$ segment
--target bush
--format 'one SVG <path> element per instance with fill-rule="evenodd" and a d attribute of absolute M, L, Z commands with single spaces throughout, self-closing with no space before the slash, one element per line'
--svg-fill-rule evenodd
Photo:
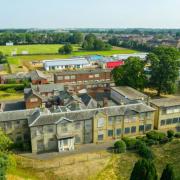
<path fill-rule="evenodd" d="M 5 91 L 8 93 L 16 93 L 16 90 L 12 88 L 9 88 Z"/>
<path fill-rule="evenodd" d="M 147 147 L 145 143 L 139 140 L 139 141 L 136 142 L 136 149 L 138 150 L 138 154 L 142 157 L 148 159 L 153 159 L 154 158 L 154 154 L 153 153 L 149 147 Z"/>
<path fill-rule="evenodd" d="M 114 146 L 116 153 L 121 153 L 126 152 L 126 145 L 124 141 L 120 140 L 116 142 L 115 141 Z"/>
<path fill-rule="evenodd" d="M 167 133 L 167 137 L 169 138 L 173 138 L 174 136 L 174 131 L 172 130 L 168 130 Z"/>
<path fill-rule="evenodd" d="M 180 138 L 180 132 L 177 132 L 175 135 L 176 138 Z"/>
<path fill-rule="evenodd" d="M 71 54 L 73 50 L 73 48 L 71 44 L 67 44 L 63 46 L 64 47 L 59 48 L 58 52 L 60 53 L 58 54 Z"/>
<path fill-rule="evenodd" d="M 124 137 L 122 140 L 125 142 L 127 149 L 132 150 L 132 149 L 136 149 L 136 145 L 137 139 L 133 138 Z"/>
<path fill-rule="evenodd" d="M 146 142 L 147 145 L 150 146 L 159 144 L 158 141 L 156 141 L 152 139 L 147 139 Z"/>
<path fill-rule="evenodd" d="M 161 143 L 159 144 L 164 144 L 168 142 L 169 142 L 169 138 L 167 137 L 165 137 L 159 141 Z"/>
<path fill-rule="evenodd" d="M 153 139 L 154 140 L 159 141 L 165 138 L 166 136 L 166 134 L 162 132 L 153 131 L 149 131 L 151 132 L 146 133 L 147 138 L 149 139 Z"/>

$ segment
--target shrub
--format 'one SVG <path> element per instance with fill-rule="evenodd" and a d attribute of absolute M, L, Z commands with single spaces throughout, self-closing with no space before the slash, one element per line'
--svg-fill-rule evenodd
<path fill-rule="evenodd" d="M 147 138 L 146 143 L 148 146 L 157 145 L 158 143 L 159 142 L 152 139 L 148 139 Z"/>
<path fill-rule="evenodd" d="M 124 141 L 120 140 L 116 142 L 115 141 L 114 146 L 116 153 L 122 153 L 126 151 L 126 145 Z"/>
<path fill-rule="evenodd" d="M 0 84 L 0 90 L 2 91 L 6 91 L 7 89 L 11 89 L 12 88 L 16 90 L 16 91 L 23 90 L 24 90 L 24 84 Z"/>
<path fill-rule="evenodd" d="M 146 133 L 147 138 L 150 139 L 156 140 L 159 141 L 165 138 L 166 136 L 166 134 L 162 132 L 153 131 L 149 131 L 151 132 Z"/>
<path fill-rule="evenodd" d="M 167 137 L 169 138 L 173 138 L 174 136 L 174 131 L 172 130 L 168 130 L 167 133 Z"/>
<path fill-rule="evenodd" d="M 161 143 L 159 144 L 164 144 L 168 142 L 169 142 L 169 138 L 167 137 L 165 137 L 159 141 Z"/>
<path fill-rule="evenodd" d="M 138 139 L 125 137 L 122 139 L 126 144 L 127 149 L 133 150 L 131 149 L 136 149 L 136 144 L 137 140 Z"/>
<path fill-rule="evenodd" d="M 136 146 L 137 151 L 138 149 L 138 154 L 142 157 L 148 159 L 153 159 L 154 157 L 154 155 L 150 148 L 146 146 L 146 144 L 142 141 L 138 140 L 140 141 L 137 141 Z"/>
<path fill-rule="evenodd" d="M 177 132 L 175 135 L 176 138 L 180 138 L 180 132 Z"/>
<path fill-rule="evenodd" d="M 9 88 L 5 91 L 8 93 L 16 93 L 16 90 L 12 88 Z"/>

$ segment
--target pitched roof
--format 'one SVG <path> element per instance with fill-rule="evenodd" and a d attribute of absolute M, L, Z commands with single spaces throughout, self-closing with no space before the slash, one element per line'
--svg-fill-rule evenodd
<path fill-rule="evenodd" d="M 151 100 L 150 103 L 155 105 L 159 107 L 168 107 L 180 105 L 180 96 L 175 96 L 177 97 L 169 98 L 164 98 Z"/>
<path fill-rule="evenodd" d="M 135 89 L 128 86 L 119 86 L 117 87 L 111 87 L 111 89 L 117 92 L 127 98 L 131 100 L 143 100 L 143 99 L 148 97 L 148 96 L 140 92 Z"/>
<path fill-rule="evenodd" d="M 76 121 L 80 120 L 91 119 L 95 116 L 94 115 L 100 112 L 107 114 L 107 116 L 111 116 L 124 115 L 134 114 L 134 112 L 139 113 L 146 112 L 150 112 L 155 110 L 153 108 L 142 103 L 140 103 L 136 104 L 127 105 L 108 107 L 102 108 L 90 109 L 73 111 L 69 112 L 64 112 L 48 114 L 43 114 L 39 115 L 39 117 L 34 119 L 34 120 L 30 125 L 30 126 L 34 126 L 51 124 L 56 123 L 59 119 L 64 117 L 65 118 Z"/>
<path fill-rule="evenodd" d="M 30 74 L 31 76 L 31 80 L 36 80 L 47 79 L 47 77 L 42 71 L 36 70 L 34 72 L 33 70 Z"/>

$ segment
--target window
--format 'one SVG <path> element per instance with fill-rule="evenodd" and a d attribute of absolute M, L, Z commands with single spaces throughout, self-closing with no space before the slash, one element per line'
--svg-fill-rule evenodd
<path fill-rule="evenodd" d="M 47 131 L 50 133 L 54 132 L 54 127 L 50 125 L 48 126 L 47 127 Z"/>
<path fill-rule="evenodd" d="M 113 130 L 108 130 L 108 136 L 111 137 L 113 136 Z"/>
<path fill-rule="evenodd" d="M 103 135 L 104 137 L 103 131 L 98 131 L 98 141 L 102 141 L 103 139 Z"/>
<path fill-rule="evenodd" d="M 151 124 L 147 124 L 145 127 L 146 131 L 152 130 L 151 129 L 152 125 Z"/>
<path fill-rule="evenodd" d="M 37 102 L 38 100 L 38 98 L 32 98 L 31 97 L 30 102 Z"/>
<path fill-rule="evenodd" d="M 75 75 L 71 75 L 71 79 L 75 79 L 76 78 Z"/>
<path fill-rule="evenodd" d="M 69 80 L 70 78 L 70 76 L 65 76 L 64 78 L 65 80 Z"/>
<path fill-rule="evenodd" d="M 75 143 L 80 143 L 81 141 L 81 139 L 79 135 L 75 135 Z"/>
<path fill-rule="evenodd" d="M 173 122 L 173 124 L 178 123 L 179 118 L 173 118 L 172 124 Z"/>
<path fill-rule="evenodd" d="M 141 132 L 144 131 L 144 125 L 140 125 L 139 128 L 140 133 Z"/>
<path fill-rule="evenodd" d="M 131 133 L 135 133 L 136 131 L 136 126 L 132 126 L 131 129 Z"/>
<path fill-rule="evenodd" d="M 152 116 L 152 113 L 151 112 L 147 112 L 147 119 L 150 120 L 151 120 Z"/>
<path fill-rule="evenodd" d="M 130 128 L 128 127 L 126 128 L 125 129 L 125 134 L 131 133 L 130 132 Z"/>
<path fill-rule="evenodd" d="M 63 76 L 57 76 L 58 81 L 59 80 L 63 80 Z"/>
<path fill-rule="evenodd" d="M 141 113 L 139 119 L 140 121 L 144 121 L 145 117 L 145 113 Z"/>
<path fill-rule="evenodd" d="M 119 136 L 121 135 L 121 129 L 119 128 L 120 129 L 116 129 L 116 135 Z"/>
<path fill-rule="evenodd" d="M 110 116 L 108 120 L 108 124 L 111 125 L 113 124 L 114 118 L 115 117 Z"/>
<path fill-rule="evenodd" d="M 126 116 L 125 118 L 125 122 L 129 122 L 127 123 L 131 122 L 135 122 L 137 118 L 136 118 L 135 114 L 134 116 Z"/>
<path fill-rule="evenodd" d="M 168 125 L 172 123 L 172 119 L 167 119 L 166 121 L 166 125 Z"/>
<path fill-rule="evenodd" d="M 99 74 L 95 74 L 96 79 L 98 76 L 99 78 Z"/>
<path fill-rule="evenodd" d="M 161 120 L 161 126 L 165 125 L 165 120 Z"/>
<path fill-rule="evenodd" d="M 10 121 L 8 122 L 6 122 L 5 125 L 6 129 L 11 129 L 12 127 L 12 122 Z"/>
<path fill-rule="evenodd" d="M 100 118 L 98 121 L 98 128 L 105 126 L 104 125 L 104 118 Z"/>
<path fill-rule="evenodd" d="M 89 78 L 93 78 L 94 76 L 93 75 L 89 75 Z"/>
<path fill-rule="evenodd" d="M 116 116 L 115 120 L 116 118 L 116 124 L 120 124 L 121 122 L 122 116 Z"/>

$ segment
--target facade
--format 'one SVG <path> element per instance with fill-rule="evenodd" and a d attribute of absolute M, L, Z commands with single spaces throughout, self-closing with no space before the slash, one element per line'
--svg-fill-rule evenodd
<path fill-rule="evenodd" d="M 55 70 L 71 69 L 79 69 L 84 68 L 90 66 L 90 64 L 87 59 L 83 58 L 75 58 L 73 59 L 67 59 L 51 60 L 44 60 L 43 63 L 44 68 L 46 71 Z"/>
<path fill-rule="evenodd" d="M 118 139 L 125 136 L 134 136 L 142 134 L 153 129 L 154 115 L 154 109 L 148 106 L 141 103 L 138 104 L 110 107 L 92 109 L 75 111 L 71 112 L 65 112 L 50 114 L 41 114 L 38 112 L 36 112 L 37 115 L 33 118 L 31 120 L 32 123 L 29 124 L 31 135 L 32 152 L 36 153 L 48 151 L 58 151 L 71 150 L 75 149 L 78 145 L 92 143 L 100 143 L 110 141 L 108 140 Z"/>
<path fill-rule="evenodd" d="M 42 72 L 38 70 L 34 71 L 32 71 L 31 74 L 31 83 L 35 85 L 36 84 L 48 84 L 48 76 L 46 75 Z"/>
<path fill-rule="evenodd" d="M 96 81 L 96 82 L 101 81 L 108 81 L 112 80 L 111 71 L 109 70 L 97 69 L 99 70 L 91 70 L 71 71 L 67 71 L 56 73 L 54 75 L 54 82 L 57 83 L 63 83 L 67 84 L 72 83 L 77 83 L 82 84 L 84 83 Z"/>
<path fill-rule="evenodd" d="M 155 120 L 154 125 L 155 129 L 162 130 L 173 129 L 177 131 L 179 131 L 180 129 L 180 97 L 175 97 L 177 98 L 167 98 L 157 99 L 150 101 L 150 105 L 155 109 L 156 109 L 155 114 Z"/>

